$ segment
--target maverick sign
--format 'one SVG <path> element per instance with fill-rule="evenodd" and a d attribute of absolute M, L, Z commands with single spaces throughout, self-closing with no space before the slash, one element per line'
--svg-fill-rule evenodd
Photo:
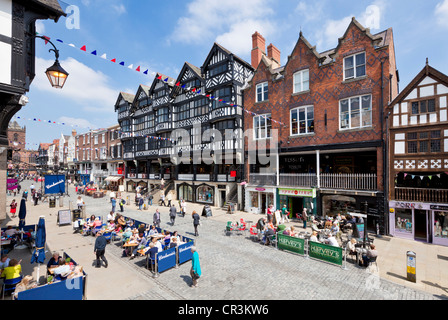
<path fill-rule="evenodd" d="M 308 197 L 315 198 L 316 196 L 316 189 L 301 189 L 283 188 L 279 188 L 279 195 L 293 196 L 298 197 Z"/>
<path fill-rule="evenodd" d="M 339 265 L 342 265 L 342 259 L 343 257 L 342 252 L 342 248 L 336 247 L 331 246 L 315 242 L 309 241 L 309 255 L 310 257 Z"/>
<path fill-rule="evenodd" d="M 296 238 L 281 234 L 278 234 L 278 249 L 289 251 L 299 254 L 304 255 L 305 253 L 304 247 L 305 241 L 304 239 Z"/>

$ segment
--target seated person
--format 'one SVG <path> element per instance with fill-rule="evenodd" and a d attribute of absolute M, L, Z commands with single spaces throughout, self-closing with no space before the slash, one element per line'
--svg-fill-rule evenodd
<path fill-rule="evenodd" d="M 107 229 L 110 230 L 115 230 L 116 228 L 115 222 L 112 220 L 111 222 L 110 220 L 107 226 Z"/>
<path fill-rule="evenodd" d="M 157 246 L 158 252 L 159 252 L 163 251 L 163 247 L 161 242 L 156 239 L 158 238 L 153 238 L 151 243 L 153 243 L 156 248 Z"/>
<path fill-rule="evenodd" d="M 165 237 L 162 239 L 165 241 L 170 240 L 171 236 L 169 231 L 165 231 Z"/>
<path fill-rule="evenodd" d="M 92 235 L 95 235 L 97 231 L 95 230 L 100 228 L 102 227 L 102 223 L 100 219 L 98 218 L 100 217 L 96 217 L 92 225 Z"/>
<path fill-rule="evenodd" d="M 263 233 L 267 230 L 266 229 L 267 219 L 265 218 L 260 218 L 257 223 L 256 227 L 258 231 L 258 239 L 261 241 Z"/>
<path fill-rule="evenodd" d="M 157 235 L 158 233 L 158 232 L 155 226 L 153 225 L 149 231 L 149 235 Z"/>
<path fill-rule="evenodd" d="M 266 224 L 266 229 L 264 237 L 264 244 L 266 245 L 270 245 L 271 241 L 270 242 L 270 237 L 274 235 L 275 233 L 275 229 L 272 221 L 271 221 Z"/>
<path fill-rule="evenodd" d="M 283 231 L 283 235 L 287 235 L 290 236 L 291 232 L 290 228 L 289 227 L 285 228 L 285 230 Z"/>
<path fill-rule="evenodd" d="M 320 242 L 318 238 L 318 234 L 317 231 L 313 231 L 311 237 L 310 235 L 310 239 L 309 240 L 313 242 Z"/>
<path fill-rule="evenodd" d="M 31 289 L 32 289 L 37 287 L 37 283 L 33 278 L 32 276 L 26 275 L 22 280 L 16 287 L 14 293 L 14 295 L 17 299 L 18 293 Z"/>
<path fill-rule="evenodd" d="M 295 230 L 294 226 L 291 226 L 290 229 L 290 236 L 293 237 L 297 237 L 298 235 L 296 231 Z"/>
<path fill-rule="evenodd" d="M 174 231 L 170 238 L 170 243 L 173 242 L 174 239 L 176 239 L 176 241 L 177 245 L 178 245 L 181 239 L 180 238 L 177 231 Z"/>
<path fill-rule="evenodd" d="M 93 224 L 96 218 L 95 215 L 92 215 L 89 220 L 88 218 L 87 220 L 83 227 L 83 231 L 85 234 L 89 234 L 89 233 L 93 228 Z"/>
<path fill-rule="evenodd" d="M 126 222 L 123 216 L 119 214 L 118 213 L 115 217 L 115 223 L 117 226 L 121 226 L 121 227 L 123 230 L 126 225 Z"/>
<path fill-rule="evenodd" d="M 9 263 L 11 259 L 9 258 L 7 254 L 5 254 L 1 256 L 0 265 L 0 274 L 3 270 L 4 269 L 9 266 Z"/>
<path fill-rule="evenodd" d="M 115 219 L 115 214 L 112 210 L 107 216 L 106 219 L 108 222 L 116 220 Z"/>
<path fill-rule="evenodd" d="M 5 233 L 6 236 L 10 237 L 14 237 L 19 234 L 19 231 L 17 229 L 13 229 L 12 226 L 8 226 L 4 233 Z"/>
<path fill-rule="evenodd" d="M 331 219 L 332 218 L 328 217 L 325 223 L 324 228 L 327 229 L 331 229 L 332 225 Z"/>
<path fill-rule="evenodd" d="M 338 221 L 334 221 L 332 226 L 331 229 L 331 233 L 335 236 L 337 235 L 340 229 L 339 230 L 339 226 L 337 222 Z"/>
<path fill-rule="evenodd" d="M 133 250 L 130 259 L 134 259 L 136 254 L 139 252 L 137 251 L 143 249 L 146 247 L 148 240 L 144 237 L 144 233 L 139 233 L 135 239 L 135 242 L 136 240 L 138 244 Z"/>
<path fill-rule="evenodd" d="M 130 228 L 126 228 L 126 229 L 123 234 L 122 237 L 122 239 L 123 243 L 127 242 L 131 237 L 133 234 L 131 229 Z"/>
<path fill-rule="evenodd" d="M 356 255 L 356 246 L 357 240 L 354 238 L 352 238 L 347 244 L 347 248 L 346 246 L 349 255 Z"/>
<path fill-rule="evenodd" d="M 362 256 L 363 263 L 364 267 L 368 267 L 369 264 L 372 258 L 376 258 L 378 255 L 378 253 L 374 244 L 371 244 L 369 250 L 367 250 L 367 253 Z"/>
<path fill-rule="evenodd" d="M 54 277 L 57 280 L 64 280 L 70 274 L 71 270 L 71 269 L 70 265 L 66 264 L 66 262 L 65 261 L 61 259 L 58 266 L 52 269 Z"/>
<path fill-rule="evenodd" d="M 330 234 L 328 238 L 327 238 L 325 242 L 327 242 L 325 243 L 331 246 L 338 247 L 339 247 L 339 243 L 338 242 L 333 234 Z"/>
<path fill-rule="evenodd" d="M 157 247 L 155 246 L 153 242 L 152 241 L 149 245 L 149 250 L 147 250 L 145 254 L 148 255 L 149 255 L 149 257 L 152 261 L 151 260 L 151 265 L 155 264 L 152 262 L 155 261 L 155 255 L 159 252 Z"/>
<path fill-rule="evenodd" d="M 10 259 L 8 267 L 4 268 L 0 276 L 0 277 L 6 279 L 4 280 L 9 280 L 17 278 L 21 276 L 21 273 L 22 269 L 20 264 L 22 260 L 18 261 L 15 259 Z"/>
<path fill-rule="evenodd" d="M 62 261 L 62 257 L 60 256 L 58 252 L 54 252 L 52 256 L 47 264 L 47 269 L 53 269 L 59 266 L 60 261 Z"/>
<path fill-rule="evenodd" d="M 169 249 L 173 248 L 178 246 L 177 237 L 173 237 L 170 239 L 171 241 L 169 245 Z"/>

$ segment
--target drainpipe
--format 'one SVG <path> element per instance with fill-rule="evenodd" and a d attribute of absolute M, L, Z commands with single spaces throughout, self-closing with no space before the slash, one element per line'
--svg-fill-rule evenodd
<path fill-rule="evenodd" d="M 388 178 L 389 176 L 387 166 L 387 148 L 388 150 L 387 142 L 384 138 L 384 120 L 385 122 L 384 113 L 384 74 L 383 76 L 384 68 L 384 60 L 381 60 L 381 88 L 380 105 L 381 127 L 381 136 L 383 155 L 383 196 L 384 194 L 383 205 L 384 209 L 383 216 L 384 234 L 388 228 L 388 218 L 387 220 L 388 212 L 388 197 L 389 193 L 388 189 Z"/>

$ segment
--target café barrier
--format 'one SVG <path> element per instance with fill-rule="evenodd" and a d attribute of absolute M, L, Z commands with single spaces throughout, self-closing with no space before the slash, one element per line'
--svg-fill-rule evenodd
<path fill-rule="evenodd" d="M 16 300 L 85 300 L 86 281 L 87 275 L 83 270 L 83 276 L 43 285 L 35 288 L 20 292 L 17 297 Z M 75 265 L 77 265 L 75 261 L 73 260 L 64 252 L 63 258 L 65 259 L 70 258 L 72 263 Z"/>
<path fill-rule="evenodd" d="M 346 260 L 344 260 L 345 255 L 343 253 L 344 248 L 331 246 L 329 245 L 311 241 L 304 239 L 293 237 L 277 233 L 277 249 L 294 253 L 322 261 L 341 266 L 344 269 L 346 269 Z M 343 262 L 345 262 L 344 267 Z"/>
<path fill-rule="evenodd" d="M 156 276 L 160 273 L 172 268 L 178 267 L 178 265 L 182 264 L 192 259 L 193 253 L 192 255 L 191 248 L 195 245 L 194 239 L 189 238 L 184 236 L 180 236 L 181 241 L 185 243 L 174 248 L 168 249 L 163 251 L 156 254 L 155 268 L 155 274 Z M 152 225 L 133 219 L 123 216 L 127 222 L 133 222 L 133 226 L 137 228 L 141 225 L 149 226 L 149 228 L 152 228 Z M 158 227 L 156 227 L 157 232 L 160 233 L 168 231 Z M 170 232 L 171 236 L 174 233 Z"/>

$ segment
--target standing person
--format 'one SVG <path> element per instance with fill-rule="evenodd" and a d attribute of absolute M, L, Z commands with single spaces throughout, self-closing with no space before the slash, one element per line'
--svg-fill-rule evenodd
<path fill-rule="evenodd" d="M 111 198 L 112 209 L 111 211 L 115 213 L 116 204 L 116 200 L 115 198 Z"/>
<path fill-rule="evenodd" d="M 304 207 L 302 213 L 303 224 L 303 228 L 306 229 L 307 225 L 307 217 L 308 219 L 307 209 L 308 208 Z"/>
<path fill-rule="evenodd" d="M 84 202 L 81 196 L 78 196 L 77 201 L 78 210 L 82 210 L 83 205 L 84 207 Z"/>
<path fill-rule="evenodd" d="M 124 207 L 125 203 L 126 203 L 124 199 L 120 199 L 119 203 L 120 211 L 123 212 L 124 212 Z"/>
<path fill-rule="evenodd" d="M 281 212 L 281 223 L 283 224 L 285 220 L 285 218 L 288 223 L 290 222 L 288 218 L 289 212 L 286 205 L 284 205 Z"/>
<path fill-rule="evenodd" d="M 172 206 L 171 205 L 169 213 L 170 219 L 172 226 L 174 226 L 176 216 L 177 212 L 176 206 L 173 203 Z"/>
<path fill-rule="evenodd" d="M 112 199 L 117 197 L 116 196 L 116 195 L 114 191 L 111 191 L 109 196 L 110 198 L 111 203 L 112 201 Z"/>
<path fill-rule="evenodd" d="M 30 187 L 31 194 L 32 193 L 34 193 L 35 187 L 33 183 Z"/>
<path fill-rule="evenodd" d="M 199 257 L 195 246 L 194 246 L 192 247 L 191 248 L 191 252 L 193 253 L 192 260 L 192 267 L 190 271 L 190 274 L 192 278 L 192 283 L 191 287 L 198 287 L 198 281 L 202 274 L 200 266 Z"/>
<path fill-rule="evenodd" d="M 138 203 L 139 209 L 137 209 L 141 211 L 143 207 L 144 201 L 143 197 L 141 197 L 138 199 Z"/>
<path fill-rule="evenodd" d="M 18 205 L 15 199 L 13 199 L 10 205 L 10 212 L 12 216 L 12 218 L 16 218 L 15 217 L 17 206 Z"/>
<path fill-rule="evenodd" d="M 182 216 L 185 217 L 186 209 L 186 202 L 187 201 L 183 200 L 181 202 L 181 208 Z"/>
<path fill-rule="evenodd" d="M 25 200 L 26 201 L 27 201 L 28 195 L 28 191 L 25 189 L 22 196 Z"/>
<path fill-rule="evenodd" d="M 167 197 L 168 203 L 168 205 L 166 206 L 171 207 L 172 196 L 171 193 L 168 193 Z"/>
<path fill-rule="evenodd" d="M 166 206 L 165 201 L 165 195 L 164 191 L 161 191 L 160 195 L 160 199 L 161 203 L 160 205 Z"/>
<path fill-rule="evenodd" d="M 38 195 L 39 194 L 35 191 L 32 196 L 34 202 L 34 206 L 36 206 L 38 203 L 38 198 L 39 200 Z"/>
<path fill-rule="evenodd" d="M 148 205 L 151 206 L 152 206 L 153 196 L 152 194 L 149 194 L 148 199 Z"/>
<path fill-rule="evenodd" d="M 162 177 L 161 182 L 161 188 L 163 191 L 164 187 L 165 181 Z"/>
<path fill-rule="evenodd" d="M 153 225 L 159 228 L 160 228 L 161 219 L 160 218 L 160 214 L 157 208 L 156 211 L 153 216 Z"/>
<path fill-rule="evenodd" d="M 21 187 L 20 184 L 18 184 L 17 189 L 17 194 L 20 194 Z"/>
<path fill-rule="evenodd" d="M 193 211 L 192 215 L 194 228 L 195 230 L 195 236 L 199 236 L 198 231 L 197 229 L 200 224 L 200 217 L 197 213 L 196 211 Z"/>
<path fill-rule="evenodd" d="M 95 235 L 97 236 L 95 241 L 94 252 L 96 255 L 96 267 L 100 269 L 101 265 L 100 257 L 102 261 L 103 260 L 105 264 L 105 268 L 109 267 L 108 266 L 108 262 L 104 255 L 105 255 L 105 249 L 107 244 L 107 240 L 106 239 L 103 235 L 101 231 L 100 231 Z"/>

